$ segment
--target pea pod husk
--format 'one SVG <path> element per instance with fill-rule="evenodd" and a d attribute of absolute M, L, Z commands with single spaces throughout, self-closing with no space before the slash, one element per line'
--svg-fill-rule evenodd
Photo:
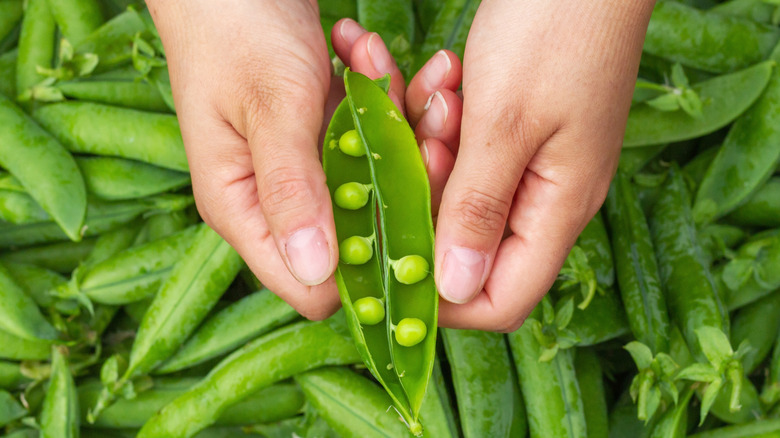
<path fill-rule="evenodd" d="M 126 200 L 159 194 L 168 191 L 178 189 L 191 183 L 189 174 L 159 167 L 138 161 L 112 157 L 76 157 L 76 161 L 84 176 L 86 187 L 90 193 L 101 199 L 108 200 Z"/>
<path fill-rule="evenodd" d="M 314 323 L 304 322 L 291 325 L 268 334 L 246 345 L 223 360 L 198 384 L 169 404 L 147 422 L 138 434 L 138 438 L 165 436 L 170 437 L 190 437 L 213 423 L 229 407 L 248 395 L 276 382 L 321 366 L 358 363 L 361 359 L 351 341 L 335 331 L 326 322 Z"/>
<path fill-rule="evenodd" d="M 38 72 L 38 66 L 50 69 L 55 53 L 56 25 L 47 0 L 28 0 L 25 10 L 18 44 L 19 52 L 16 67 L 16 91 L 21 95 L 46 78 Z"/>
<path fill-rule="evenodd" d="M 74 381 L 66 358 L 58 348 L 54 348 L 52 352 L 52 372 L 42 409 L 40 418 L 41 432 L 41 438 L 78 438 L 80 423 L 78 398 Z"/>

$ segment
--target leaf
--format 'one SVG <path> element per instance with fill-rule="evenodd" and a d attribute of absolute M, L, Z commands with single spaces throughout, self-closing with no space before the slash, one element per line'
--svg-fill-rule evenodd
<path fill-rule="evenodd" d="M 699 425 L 703 424 L 703 423 L 723 384 L 722 379 L 718 378 L 708 385 L 704 391 L 701 400 L 700 421 Z"/>
<path fill-rule="evenodd" d="M 556 310 L 555 320 L 554 323 L 558 329 L 563 329 L 568 325 L 572 318 L 574 311 L 574 304 L 573 299 L 568 297 L 563 300 L 563 304 L 559 306 Z"/>
<path fill-rule="evenodd" d="M 717 379 L 720 379 L 720 374 L 709 365 L 698 363 L 694 363 L 683 369 L 678 372 L 676 379 L 682 379 L 700 382 L 711 382 Z"/>
<path fill-rule="evenodd" d="M 726 264 L 723 270 L 722 277 L 723 281 L 730 290 L 735 291 L 739 290 L 747 281 L 753 273 L 754 265 L 753 259 L 736 258 Z"/>
<path fill-rule="evenodd" d="M 692 117 L 697 119 L 702 117 L 702 103 L 698 95 L 694 90 L 690 89 L 685 89 L 679 98 L 679 102 L 680 106 L 686 113 Z"/>
<path fill-rule="evenodd" d="M 649 390 L 647 395 L 647 399 L 645 403 L 645 409 L 643 413 L 644 418 L 638 418 L 645 421 L 645 425 L 651 419 L 658 409 L 661 403 L 661 392 L 659 388 L 654 386 Z"/>
<path fill-rule="evenodd" d="M 627 350 L 632 357 L 637 366 L 640 371 L 649 368 L 653 360 L 652 352 L 650 348 L 644 344 L 637 341 L 632 341 L 625 345 L 623 348 Z"/>
<path fill-rule="evenodd" d="M 559 350 L 558 344 L 554 344 L 552 347 L 543 349 L 538 360 L 540 362 L 548 362 L 552 360 L 555 356 Z"/>
<path fill-rule="evenodd" d="M 703 326 L 695 330 L 702 351 L 709 361 L 717 368 L 718 368 L 734 353 L 727 335 L 722 330 L 712 327 Z"/>
<path fill-rule="evenodd" d="M 686 89 L 690 87 L 688 79 L 684 71 L 683 66 L 679 63 L 675 63 L 671 69 L 671 80 L 673 86 L 679 89 Z"/>
<path fill-rule="evenodd" d="M 555 312 L 551 301 L 547 296 L 542 300 L 543 312 L 543 321 L 545 325 L 550 325 L 554 323 L 555 317 Z"/>
<path fill-rule="evenodd" d="M 660 111 L 667 112 L 677 111 L 680 107 L 679 102 L 678 95 L 671 93 L 665 94 L 644 102 L 648 105 Z"/>

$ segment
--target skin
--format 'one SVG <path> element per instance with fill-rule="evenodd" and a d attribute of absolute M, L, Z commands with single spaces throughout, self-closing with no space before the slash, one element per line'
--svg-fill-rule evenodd
<path fill-rule="evenodd" d="M 654 1 L 600 0 L 574 5 L 565 2 L 486 0 L 480 6 L 467 43 L 463 68 L 455 54 L 439 51 L 411 81 L 408 88 L 381 39 L 346 18 L 335 25 L 332 36 L 335 51 L 347 66 L 372 78 L 392 74 L 390 96 L 405 112 L 415 129 L 432 186 L 433 210 L 437 214 L 435 276 L 442 299 L 439 324 L 448 327 L 511 331 L 517 328 L 551 285 L 577 236 L 604 200 L 618 157 L 644 36 Z M 339 257 L 331 206 L 317 150 L 330 114 L 344 94 L 338 78 L 332 78 L 315 0 L 232 0 L 227 4 L 196 0 L 185 2 L 147 1 L 166 49 L 174 94 L 200 215 L 240 253 L 261 282 L 310 319 L 323 319 L 339 307 L 333 274 Z M 462 81 L 462 99 L 455 93 Z"/>

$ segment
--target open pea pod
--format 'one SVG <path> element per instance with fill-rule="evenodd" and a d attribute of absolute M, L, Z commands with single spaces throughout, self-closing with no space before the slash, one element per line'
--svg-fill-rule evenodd
<path fill-rule="evenodd" d="M 344 74 L 347 98 L 336 111 L 326 134 L 323 152 L 323 163 L 334 206 L 334 216 L 341 255 L 336 277 L 351 333 L 365 364 L 390 395 L 397 409 L 413 433 L 418 434 L 422 431 L 418 416 L 434 362 L 438 294 L 429 268 L 433 262 L 433 232 L 428 181 L 412 130 L 381 87 L 363 75 L 348 71 Z M 399 185 L 401 175 L 405 183 Z"/>

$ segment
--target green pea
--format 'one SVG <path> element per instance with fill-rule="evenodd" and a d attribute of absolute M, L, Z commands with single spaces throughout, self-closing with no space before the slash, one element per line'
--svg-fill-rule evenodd
<path fill-rule="evenodd" d="M 357 300 L 353 303 L 354 309 L 360 323 L 364 325 L 373 325 L 377 324 L 383 320 L 385 315 L 384 303 L 380 299 L 373 297 L 365 297 Z"/>
<path fill-rule="evenodd" d="M 334 193 L 334 201 L 338 207 L 350 210 L 356 210 L 366 205 L 368 201 L 369 190 L 366 185 L 355 182 L 348 182 L 338 187 Z"/>
<path fill-rule="evenodd" d="M 369 261 L 373 255 L 373 251 L 371 239 L 360 236 L 353 236 L 346 239 L 339 245 L 340 257 L 343 262 L 352 265 L 361 265 Z"/>
<path fill-rule="evenodd" d="M 403 318 L 397 325 L 395 329 L 395 337 L 397 342 L 402 346 L 407 347 L 411 347 L 421 342 L 425 339 L 427 332 L 427 328 L 424 322 L 417 318 Z"/>
<path fill-rule="evenodd" d="M 429 271 L 429 264 L 424 258 L 418 255 L 408 255 L 393 263 L 394 274 L 397 281 L 404 284 L 414 284 L 426 278 Z"/>
<path fill-rule="evenodd" d="M 339 149 L 344 153 L 351 156 L 356 157 L 364 156 L 366 152 L 361 139 L 357 131 L 353 129 L 346 132 L 339 138 Z"/>

